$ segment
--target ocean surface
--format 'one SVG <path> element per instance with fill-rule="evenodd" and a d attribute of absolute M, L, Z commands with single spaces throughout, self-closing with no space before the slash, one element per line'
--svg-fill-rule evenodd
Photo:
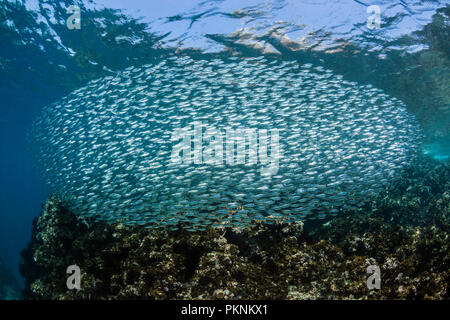
<path fill-rule="evenodd" d="M 1 0 L 0 7 L 0 258 L 19 281 L 20 252 L 29 241 L 32 223 L 51 192 L 67 191 L 69 197 L 84 200 L 73 207 L 94 216 L 100 203 L 118 209 L 115 200 L 135 202 L 143 199 L 142 190 L 130 190 L 130 184 L 145 188 L 127 177 L 116 183 L 122 187 L 113 190 L 103 189 L 104 181 L 88 186 L 97 192 L 83 190 L 82 180 L 85 172 L 112 163 L 101 160 L 92 168 L 92 159 L 77 158 L 79 166 L 60 173 L 70 160 L 63 158 L 92 151 L 80 140 L 74 139 L 78 147 L 63 145 L 69 138 L 81 136 L 75 125 L 63 127 L 73 119 L 88 119 L 86 101 L 99 101 L 100 96 L 79 97 L 73 104 L 73 115 L 47 107 L 56 102 L 71 103 L 66 96 L 88 91 L 110 95 L 121 91 L 115 88 L 131 79 L 158 88 L 159 80 L 143 78 L 141 72 L 169 75 L 181 83 L 160 84 L 163 91 L 159 110 L 153 108 L 164 125 L 164 116 L 173 120 L 169 129 L 186 126 L 199 117 L 181 118 L 182 114 L 200 113 L 204 120 L 215 114 L 210 126 L 222 124 L 245 113 L 245 102 L 232 100 L 237 93 L 216 88 L 218 103 L 195 101 L 208 109 L 181 107 L 164 114 L 164 102 L 173 107 L 185 100 L 175 96 L 190 85 L 202 96 L 208 95 L 208 87 L 201 87 L 202 77 L 214 76 L 210 86 L 216 81 L 226 87 L 227 72 L 239 65 L 243 70 L 232 75 L 238 85 L 250 80 L 248 91 L 255 90 L 260 101 L 253 101 L 247 110 L 268 107 L 267 93 L 279 90 L 274 99 L 282 100 L 283 120 L 288 122 L 303 96 L 313 93 L 306 101 L 320 101 L 316 109 L 295 119 L 301 137 L 307 117 L 337 120 L 351 115 L 358 119 L 356 110 L 372 98 L 371 91 L 384 98 L 389 109 L 367 111 L 372 121 L 352 128 L 373 129 L 374 141 L 363 141 L 374 156 L 371 160 L 340 171 L 354 187 L 331 193 L 362 191 L 359 197 L 378 191 L 371 187 L 379 177 L 383 178 L 380 188 L 389 183 L 388 177 L 412 161 L 411 151 L 425 153 L 440 161 L 448 161 L 450 154 L 450 7 L 449 1 L 294 1 L 167 1 L 85 1 Z M 268 211 L 298 218 L 320 211 L 338 210 L 335 204 L 309 198 L 304 214 L 294 214 L 305 188 L 319 196 L 324 194 L 308 181 L 302 180 L 300 175 L 290 176 L 296 163 L 294 159 L 273 176 L 272 186 L 300 189 L 300 194 L 277 206 L 259 206 L 258 218 Z M 119 209 L 131 223 L 154 220 L 177 209 L 177 199 L 166 199 L 159 190 L 146 195 L 159 210 L 156 218 L 150 214 L 142 218 L 141 211 L 124 206 Z M 209 183 L 234 195 L 265 186 L 246 175 L 244 180 L 234 171 L 229 172 L 235 179 L 224 185 L 224 177 Z M 318 129 L 300 147 L 315 139 L 319 142 L 336 137 L 321 147 L 328 149 L 340 144 L 361 142 L 358 137 L 344 140 L 345 134 Z M 321 167 L 332 154 L 318 159 L 303 159 L 307 164 L 316 163 L 304 170 L 315 177 L 334 168 Z M 348 110 L 333 108 L 346 88 L 354 90 L 354 104 Z M 126 94 L 140 84 L 126 85 L 124 95 L 113 96 L 139 102 L 144 96 Z M 397 138 L 397 163 L 379 142 L 388 141 L 391 146 Z M 146 116 L 130 110 L 131 125 L 139 126 Z M 234 108 L 215 115 L 222 102 L 220 92 Z M 228 213 L 216 203 L 208 203 L 212 212 L 219 212 L 218 222 Z M 361 166 L 370 167 L 376 163 L 374 169 L 365 175 L 353 174 Z M 114 114 L 124 109 L 112 98 L 108 103 Z M 140 179 L 149 179 L 158 174 L 129 168 L 141 173 Z M 199 220 L 198 224 L 213 224 L 210 213 L 201 211 L 207 218 Z M 283 123 L 267 121 L 270 125 L 258 129 L 283 128 Z M 320 92 L 333 81 L 337 82 L 337 91 Z M 198 203 L 205 199 L 197 187 L 192 201 Z M 249 209 L 237 204 L 241 213 L 238 220 L 249 216 Z M 88 132 L 98 128 L 82 121 L 78 125 Z M 273 83 L 263 81 L 258 75 L 271 72 Z M 238 181 L 247 181 L 236 190 L 226 189 Z M 192 70 L 186 73 L 180 66 L 190 60 Z M 133 160 L 127 152 L 121 152 L 117 159 Z M 51 149 L 43 149 L 42 137 L 51 142 Z M 288 67 L 281 76 L 273 65 Z M 119 197 L 128 192 L 134 192 L 130 201 Z M 174 61 L 179 67 L 164 67 L 165 61 Z M 101 118 L 101 111 L 96 107 L 92 120 Z M 181 173 L 171 173 L 163 178 L 171 181 Z M 274 187 L 268 198 L 281 197 Z M 153 134 L 145 136 L 156 141 L 164 135 Z M 283 148 L 298 157 L 288 143 Z M 186 79 L 193 74 L 199 78 L 189 83 Z M 200 71 L 204 65 L 211 67 L 209 73 Z M 299 89 L 281 98 L 293 86 Z M 321 114 L 320 103 L 330 109 Z M 177 190 L 175 184 L 168 189 L 173 195 Z M 206 168 L 196 174 L 211 175 Z M 210 192 L 206 198 L 214 197 L 221 192 Z M 327 183 L 339 182 L 337 178 L 328 178 Z M 246 70 L 254 70 L 251 76 L 244 76 Z M 149 163 L 133 163 L 144 168 Z M 258 122 L 268 120 L 262 114 Z M 398 122 L 388 124 L 390 117 Z M 104 202 L 93 201 L 95 196 Z M 290 137 L 281 135 L 285 142 Z M 162 159 L 169 159 L 168 152 Z"/>

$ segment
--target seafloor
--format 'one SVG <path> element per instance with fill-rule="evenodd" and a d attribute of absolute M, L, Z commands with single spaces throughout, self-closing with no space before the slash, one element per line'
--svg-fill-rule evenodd
<path fill-rule="evenodd" d="M 0 259 L 0 300 L 14 300 L 21 299 L 21 294 L 19 285 L 11 272 Z"/>
<path fill-rule="evenodd" d="M 54 195 L 48 200 L 40 217 L 35 220 L 30 244 L 22 253 L 24 261 L 20 269 L 27 285 L 23 295 L 29 299 L 448 299 L 450 278 L 450 163 L 440 163 L 422 156 L 400 178 L 369 204 L 358 212 L 343 213 L 333 219 L 293 223 L 257 224 L 240 230 L 231 228 L 210 228 L 202 232 L 174 231 L 125 226 L 121 224 L 109 225 L 80 218 L 65 208 L 63 203 Z M 81 290 L 68 290 L 66 268 L 74 264 L 78 265 L 82 271 Z M 380 267 L 381 289 L 368 290 L 366 268 L 374 264 Z"/>

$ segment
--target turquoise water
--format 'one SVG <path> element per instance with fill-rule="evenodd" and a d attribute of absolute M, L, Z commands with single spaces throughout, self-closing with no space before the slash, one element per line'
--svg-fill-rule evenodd
<path fill-rule="evenodd" d="M 181 57 L 188 56 L 198 61 L 236 57 L 244 61 L 249 58 L 262 57 L 268 61 L 286 62 L 325 68 L 346 81 L 363 86 L 372 86 L 392 98 L 401 100 L 408 114 L 417 120 L 425 137 L 421 150 L 444 162 L 450 155 L 449 44 L 449 7 L 446 1 L 376 1 L 369 3 L 354 1 L 247 1 L 244 7 L 240 1 L 174 2 L 150 2 L 144 5 L 137 1 L 54 1 L 6 1 L 0 3 L 0 92 L 1 96 L 0 135 L 1 143 L 0 178 L 2 182 L 0 196 L 0 257 L 16 274 L 20 251 L 28 242 L 32 219 L 39 214 L 41 204 L 51 192 L 32 160 L 27 133 L 43 108 L 96 79 L 115 76 L 127 68 L 161 63 L 171 56 Z M 65 8 L 73 3 L 81 8 L 81 28 L 68 29 L 66 21 L 70 15 Z M 381 13 L 380 27 L 368 28 L 367 19 L 372 15 L 366 11 L 369 5 L 378 5 Z"/>

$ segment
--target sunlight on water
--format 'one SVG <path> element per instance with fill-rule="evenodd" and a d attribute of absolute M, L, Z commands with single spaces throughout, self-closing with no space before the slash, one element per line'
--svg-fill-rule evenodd
<path fill-rule="evenodd" d="M 291 64 L 311 68 L 311 76 L 321 73 L 315 67 L 330 71 L 331 77 L 339 77 L 337 83 L 356 88 L 355 97 L 365 100 L 372 89 L 393 105 L 388 114 L 400 116 L 406 122 L 386 132 L 377 127 L 387 125 L 372 108 L 369 131 L 374 130 L 373 150 L 386 151 L 379 143 L 385 136 L 405 138 L 398 149 L 403 156 L 417 147 L 424 153 L 441 162 L 448 161 L 450 154 L 450 6 L 447 0 L 423 1 L 340 1 L 336 0 L 208 1 L 69 0 L 65 1 L 22 0 L 2 0 L 0 6 L 0 34 L 3 42 L 0 48 L 0 95 L 1 99 L 0 142 L 0 244 L 0 256 L 16 274 L 21 251 L 29 240 L 31 222 L 38 214 L 50 191 L 33 166 L 27 133 L 33 122 L 45 107 L 96 82 L 103 83 L 122 76 L 124 71 L 158 65 L 172 57 L 197 61 L 224 61 L 230 58 L 245 61 L 256 58 L 276 64 Z M 246 80 L 256 87 L 264 72 L 272 72 L 273 84 L 266 84 L 254 97 L 268 98 L 270 89 L 279 90 L 278 95 L 286 94 L 303 80 L 294 73 L 278 75 L 276 70 L 259 66 L 264 70 L 252 77 L 243 73 L 232 75 L 239 80 Z M 330 85 L 327 80 L 320 79 L 308 94 L 300 89 L 292 95 L 301 102 L 286 98 L 280 112 L 287 110 L 282 116 L 290 125 L 290 112 L 311 97 L 331 108 L 326 102 L 337 100 L 328 93 L 320 93 L 321 85 Z M 389 164 L 382 153 L 367 161 L 370 181 L 376 179 L 376 166 L 380 167 L 381 175 L 400 171 L 408 162 Z M 308 185 L 310 197 L 305 199 L 307 216 L 315 209 L 337 210 L 333 201 L 324 201 L 316 186 Z M 67 181 L 68 191 L 75 189 L 73 180 L 65 181 L 75 167 L 47 166 L 39 160 L 44 171 L 48 168 L 61 191 Z M 411 119 L 418 122 L 425 141 L 422 147 L 405 128 Z M 81 20 L 79 27 L 73 27 L 68 8 L 72 5 L 79 9 Z M 51 122 L 41 133 L 55 130 L 55 135 L 75 132 Z M 80 150 L 68 147 L 50 156 L 56 162 L 65 164 L 68 150 Z M 362 178 L 352 171 L 355 167 L 341 168 L 339 179 Z M 223 81 L 225 66 L 211 66 L 209 74 Z M 172 99 L 178 85 L 167 85 L 160 100 Z M 57 119 L 75 124 L 86 115 L 74 113 L 72 118 L 61 117 Z M 294 183 L 283 176 L 272 192 L 277 192 L 285 184 L 291 187 Z M 111 106 L 115 101 L 102 101 L 103 97 L 92 97 L 92 104 Z M 284 203 L 277 204 L 269 201 L 270 205 L 290 213 L 298 207 L 291 208 Z M 176 205 L 159 193 L 155 198 L 171 209 Z M 127 95 L 126 90 L 134 88 L 124 80 L 118 95 Z M 362 186 L 367 187 L 359 196 L 375 191 L 360 181 L 350 191 Z M 332 116 L 324 115 L 325 120 L 348 116 L 340 109 Z M 237 102 L 233 101 L 233 116 L 242 116 Z M 134 176 L 117 189 L 123 191 L 136 180 Z M 94 192 L 80 192 L 84 197 L 99 196 L 100 187 Z M 194 86 L 208 97 L 207 89 L 198 81 Z M 344 134 L 335 125 L 332 136 L 342 138 Z M 88 201 L 77 206 L 89 212 L 92 202 Z M 311 159 L 302 159 L 310 162 L 313 169 L 323 164 Z M 89 160 L 100 154 L 86 148 Z M 80 161 L 82 169 L 89 170 L 89 161 Z M 323 178 L 322 173 L 312 169 L 312 176 Z M 373 189 L 381 190 L 388 181 L 383 181 Z M 248 210 L 239 205 L 244 217 L 249 217 Z M 180 110 L 199 112 L 181 104 Z M 316 109 L 312 123 L 320 118 L 320 112 Z M 292 203 L 297 204 L 301 196 L 294 194 Z M 209 96 L 223 94 L 218 87 Z M 327 137 L 320 127 L 318 133 L 317 137 Z M 254 190 L 249 180 L 245 180 L 247 189 Z M 141 118 L 130 126 L 142 126 Z M 324 145 L 330 146 L 339 145 L 325 140 Z M 136 80 L 146 83 L 147 79 L 136 76 Z M 165 107 L 162 102 L 157 109 L 163 112 Z M 294 190 L 303 189 L 304 180 Z M 299 124 L 305 125 L 305 119 L 297 119 Z M 272 128 L 284 127 L 276 122 Z M 360 141 L 354 135 L 349 141 Z M 360 201 L 355 201 L 349 207 L 355 207 Z M 169 139 L 173 128 L 166 131 Z M 34 152 L 50 154 L 49 150 Z M 161 84 L 155 83 L 153 88 L 160 88 Z M 75 106 L 85 106 L 81 100 Z M 114 156 L 121 159 L 123 152 Z M 114 113 L 122 111 L 112 107 Z M 244 128 L 257 128 L 252 124 Z M 222 210 L 219 215 L 229 214 Z"/>

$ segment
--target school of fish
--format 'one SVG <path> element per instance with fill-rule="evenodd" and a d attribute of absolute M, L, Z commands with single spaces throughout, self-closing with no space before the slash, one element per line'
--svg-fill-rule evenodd
<path fill-rule="evenodd" d="M 369 85 L 360 85 L 321 67 L 292 61 L 271 60 L 266 57 L 197 59 L 172 55 L 160 63 L 128 68 L 112 76 L 94 80 L 46 108 L 34 123 L 31 132 L 33 153 L 44 177 L 54 192 L 64 199 L 75 213 L 105 221 L 156 227 L 165 225 L 174 228 L 181 226 L 189 230 L 203 229 L 208 226 L 241 226 L 250 224 L 255 220 L 297 220 L 335 215 L 344 210 L 355 210 L 384 188 L 415 157 L 422 135 L 420 127 L 402 102 Z M 202 160 L 209 143 L 203 141 L 199 150 L 204 150 L 195 161 L 173 162 L 174 148 L 181 141 L 173 134 L 183 127 L 189 139 L 194 135 L 193 123 L 202 123 L 202 133 L 213 127 L 218 133 L 213 140 L 230 130 L 244 129 L 258 132 L 258 139 L 242 139 L 247 143 L 241 151 L 241 162 L 227 163 L 226 156 L 213 163 Z M 275 156 L 274 147 L 267 138 L 266 149 L 252 147 L 254 143 L 261 145 L 263 138 L 276 130 L 279 152 L 276 169 L 269 175 L 262 175 L 262 150 Z M 214 155 L 230 146 L 230 142 L 215 144 Z M 230 154 L 237 158 L 239 150 Z"/>

